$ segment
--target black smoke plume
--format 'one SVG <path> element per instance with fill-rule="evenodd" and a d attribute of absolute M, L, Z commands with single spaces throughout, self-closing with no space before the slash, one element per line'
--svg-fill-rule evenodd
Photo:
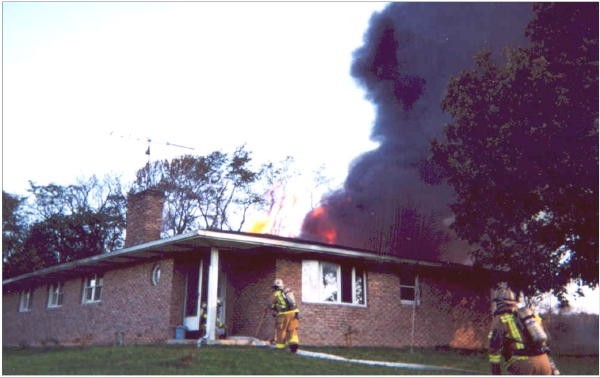
<path fill-rule="evenodd" d="M 527 45 L 524 30 L 532 15 L 531 3 L 412 3 L 393 3 L 372 16 L 369 28 L 364 37 L 364 45 L 355 51 L 350 74 L 366 89 L 366 97 L 376 105 L 376 115 L 371 138 L 379 143 L 379 147 L 356 158 L 352 164 L 343 188 L 322 198 L 319 216 L 313 211 L 305 217 L 301 238 L 326 242 L 319 230 L 334 228 L 336 232 L 335 244 L 375 251 L 381 254 L 428 260 L 443 260 L 468 263 L 468 245 L 457 238 L 449 228 L 453 218 L 449 205 L 453 199 L 453 191 L 445 184 L 429 185 L 422 178 L 432 179 L 437 177 L 425 163 L 431 139 L 440 136 L 444 125 L 450 118 L 441 111 L 440 104 L 450 77 L 473 66 L 473 56 L 483 49 L 491 50 L 499 59 L 502 46 Z"/>

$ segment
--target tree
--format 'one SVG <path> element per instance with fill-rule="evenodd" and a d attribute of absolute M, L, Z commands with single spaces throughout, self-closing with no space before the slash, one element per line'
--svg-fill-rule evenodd
<path fill-rule="evenodd" d="M 441 107 L 453 117 L 445 129 L 445 140 L 433 140 L 431 158 L 457 193 L 457 201 L 451 206 L 457 218 L 453 226 L 459 236 L 479 246 L 474 255 L 476 263 L 502 269 L 511 269 L 517 285 L 529 295 L 552 291 L 564 300 L 565 285 L 571 281 L 584 285 L 595 286 L 598 282 L 598 3 L 535 3 L 534 18 L 527 27 L 526 34 L 533 42 L 530 48 L 506 48 L 504 64 L 495 63 L 489 52 L 481 52 L 476 59 L 476 67 L 463 72 L 451 79 Z"/>
<path fill-rule="evenodd" d="M 3 262 L 3 271 L 6 276 L 11 274 L 12 265 L 10 263 L 11 259 L 21 251 L 27 227 L 25 216 L 23 210 L 23 205 L 26 198 L 22 197 L 2 191 L 2 240 Z"/>
<path fill-rule="evenodd" d="M 81 180 L 77 185 L 64 186 L 53 184 L 41 186 L 30 182 L 30 192 L 33 196 L 32 215 L 35 220 L 28 228 L 16 253 L 10 256 L 7 262 L 9 276 L 21 274 L 45 267 L 107 252 L 121 248 L 123 244 L 123 233 L 125 226 L 125 199 L 119 179 L 107 177 L 103 182 L 93 176 L 86 181 Z"/>
<path fill-rule="evenodd" d="M 34 213 L 40 221 L 46 223 L 50 226 L 58 226 L 63 222 L 71 232 L 74 227 L 81 227 L 80 231 L 75 231 L 73 238 L 81 238 L 92 237 L 95 241 L 85 240 L 84 244 L 97 244 L 97 253 L 113 251 L 122 247 L 124 241 L 122 236 L 125 226 L 126 200 L 120 178 L 108 176 L 101 180 L 94 175 L 87 179 L 81 179 L 74 185 L 62 186 L 54 184 L 40 186 L 30 183 L 30 191 L 33 195 L 33 204 Z M 52 225 L 51 222 L 59 222 Z"/>
<path fill-rule="evenodd" d="M 213 230 L 233 230 L 240 231 L 244 225 L 248 211 L 252 208 L 265 206 L 268 202 L 262 194 L 270 178 L 285 174 L 271 163 L 253 168 L 251 154 L 241 145 L 231 153 L 215 151 L 205 156 L 186 155 L 167 161 L 158 161 L 147 165 L 138 172 L 132 191 L 136 192 L 150 188 L 156 188 L 165 192 L 166 201 L 164 226 L 163 230 L 170 235 L 177 235 L 198 228 Z"/>
<path fill-rule="evenodd" d="M 248 208 L 254 204 L 260 204 L 262 199 L 258 192 L 253 190 L 252 184 L 258 181 L 262 172 L 258 170 L 254 170 L 249 166 L 251 161 L 250 153 L 243 146 L 236 149 L 229 159 L 227 154 L 215 152 L 208 156 L 206 160 L 206 167 L 199 172 L 200 184 L 195 191 L 201 215 L 206 229 L 215 229 L 219 230 L 226 229 L 234 230 L 233 222 L 237 216 L 237 231 L 241 230 L 245 222 L 245 216 Z"/>
<path fill-rule="evenodd" d="M 196 169 L 197 162 L 195 157 L 189 155 L 174 159 L 170 162 L 164 160 L 146 164 L 142 169 L 138 170 L 136 180 L 131 188 L 132 192 L 137 192 L 152 188 L 158 189 L 164 192 L 166 198 L 164 223 L 162 228 L 169 234 L 178 235 L 190 230 L 194 227 L 198 218 L 198 214 L 196 210 L 197 205 L 192 191 L 187 184 Z"/>

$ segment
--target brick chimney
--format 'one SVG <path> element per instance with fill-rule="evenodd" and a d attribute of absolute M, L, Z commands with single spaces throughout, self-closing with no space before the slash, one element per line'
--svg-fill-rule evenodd
<path fill-rule="evenodd" d="M 160 239 L 160 235 L 162 226 L 162 214 L 164 202 L 164 192 L 153 189 L 149 189 L 142 192 L 128 195 L 127 201 L 126 230 L 125 247 L 129 247 L 135 245 L 151 241 Z"/>

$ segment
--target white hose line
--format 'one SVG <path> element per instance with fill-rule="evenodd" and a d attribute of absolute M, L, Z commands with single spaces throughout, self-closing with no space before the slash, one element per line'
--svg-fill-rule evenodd
<path fill-rule="evenodd" d="M 356 359 L 352 359 L 330 354 L 324 353 L 314 352 L 303 350 L 298 350 L 296 354 L 309 357 L 333 360 L 337 361 L 361 364 L 365 365 L 380 366 L 417 370 L 447 370 L 465 373 L 466 372 L 470 373 L 481 374 L 477 372 L 454 368 L 410 363 L 392 362 Z"/>

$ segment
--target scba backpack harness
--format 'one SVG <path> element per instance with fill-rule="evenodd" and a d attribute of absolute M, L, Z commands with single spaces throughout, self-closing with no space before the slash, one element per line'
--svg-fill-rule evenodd
<path fill-rule="evenodd" d="M 525 330 L 524 335 L 530 343 L 526 342 L 526 346 L 528 344 L 534 349 L 539 349 L 542 353 L 548 338 L 548 337 L 541 323 L 539 317 L 529 308 L 525 307 L 517 310 L 515 314 L 517 321 L 521 324 L 521 328 Z"/>
<path fill-rule="evenodd" d="M 281 311 L 288 311 L 296 308 L 296 303 L 295 299 L 291 290 L 287 288 L 286 288 L 282 290 L 282 296 L 285 302 L 286 306 L 287 307 Z"/>

